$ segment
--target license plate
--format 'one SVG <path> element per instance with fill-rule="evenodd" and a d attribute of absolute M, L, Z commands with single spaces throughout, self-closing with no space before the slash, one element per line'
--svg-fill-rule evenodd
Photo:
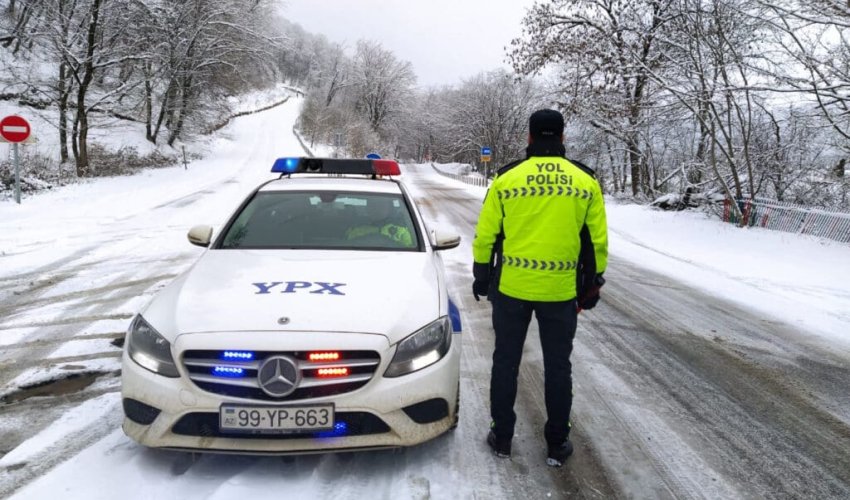
<path fill-rule="evenodd" d="M 334 429 L 334 404 L 328 404 L 318 405 L 288 406 L 282 407 L 234 405 L 222 405 L 220 409 L 220 430 L 265 433 L 291 433 L 326 430 Z"/>

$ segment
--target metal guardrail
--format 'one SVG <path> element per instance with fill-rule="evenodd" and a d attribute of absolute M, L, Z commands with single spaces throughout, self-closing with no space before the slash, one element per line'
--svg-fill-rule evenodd
<path fill-rule="evenodd" d="M 792 233 L 809 235 L 825 238 L 844 243 L 850 243 L 850 213 L 832 212 L 804 207 L 784 202 L 756 198 L 752 200 L 738 200 L 737 203 L 742 215 L 738 217 L 732 207 L 732 200 L 725 200 L 722 217 L 724 221 L 744 226 L 757 227 Z"/>
<path fill-rule="evenodd" d="M 302 135 L 299 130 L 295 127 L 293 127 L 292 131 L 299 143 L 302 148 L 309 157 L 315 157 L 314 152 L 307 146 L 305 141 Z"/>
<path fill-rule="evenodd" d="M 489 182 L 485 178 L 481 177 L 474 177 L 446 172 L 443 171 L 437 168 L 435 164 L 431 163 L 432 168 L 439 174 L 443 176 L 451 178 L 465 183 L 471 185 L 482 187 L 489 187 Z"/>
<path fill-rule="evenodd" d="M 207 129 L 204 134 L 209 135 L 220 130 L 230 124 L 233 119 L 262 112 L 278 107 L 288 102 L 291 96 L 287 96 L 286 98 L 263 107 L 256 109 L 245 111 L 235 113 L 229 116 L 219 123 Z"/>

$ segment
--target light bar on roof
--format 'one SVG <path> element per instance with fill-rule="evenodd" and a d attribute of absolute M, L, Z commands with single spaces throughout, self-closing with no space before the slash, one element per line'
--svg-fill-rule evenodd
<path fill-rule="evenodd" d="M 392 160 L 348 159 L 306 158 L 291 157 L 277 159 L 270 171 L 284 175 L 299 173 L 332 174 L 375 175 L 401 175 L 400 169 L 397 162 Z"/>

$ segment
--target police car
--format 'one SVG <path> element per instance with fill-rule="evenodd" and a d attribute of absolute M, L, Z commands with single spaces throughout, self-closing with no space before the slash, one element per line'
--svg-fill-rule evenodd
<path fill-rule="evenodd" d="M 123 429 L 127 435 L 144 446 L 192 451 L 282 454 L 411 446 L 436 437 L 457 425 L 461 321 L 448 297 L 440 251 L 457 247 L 460 237 L 440 230 L 429 231 L 403 184 L 391 176 L 401 175 L 398 164 L 387 160 L 344 160 L 292 158 L 277 160 L 272 170 L 281 177 L 264 183 L 248 196 L 216 236 L 208 225 L 191 228 L 189 242 L 208 249 L 191 268 L 155 296 L 132 321 L 125 344 L 122 375 Z"/>

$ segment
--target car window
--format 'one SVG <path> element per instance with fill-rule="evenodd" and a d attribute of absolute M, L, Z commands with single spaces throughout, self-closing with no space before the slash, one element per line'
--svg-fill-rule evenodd
<path fill-rule="evenodd" d="M 250 248 L 285 249 L 301 248 L 318 249 L 414 250 L 420 249 L 419 236 L 408 208 L 402 196 L 394 194 L 339 192 L 324 191 L 318 192 L 259 192 L 238 214 L 227 229 L 220 247 L 226 249 Z"/>

